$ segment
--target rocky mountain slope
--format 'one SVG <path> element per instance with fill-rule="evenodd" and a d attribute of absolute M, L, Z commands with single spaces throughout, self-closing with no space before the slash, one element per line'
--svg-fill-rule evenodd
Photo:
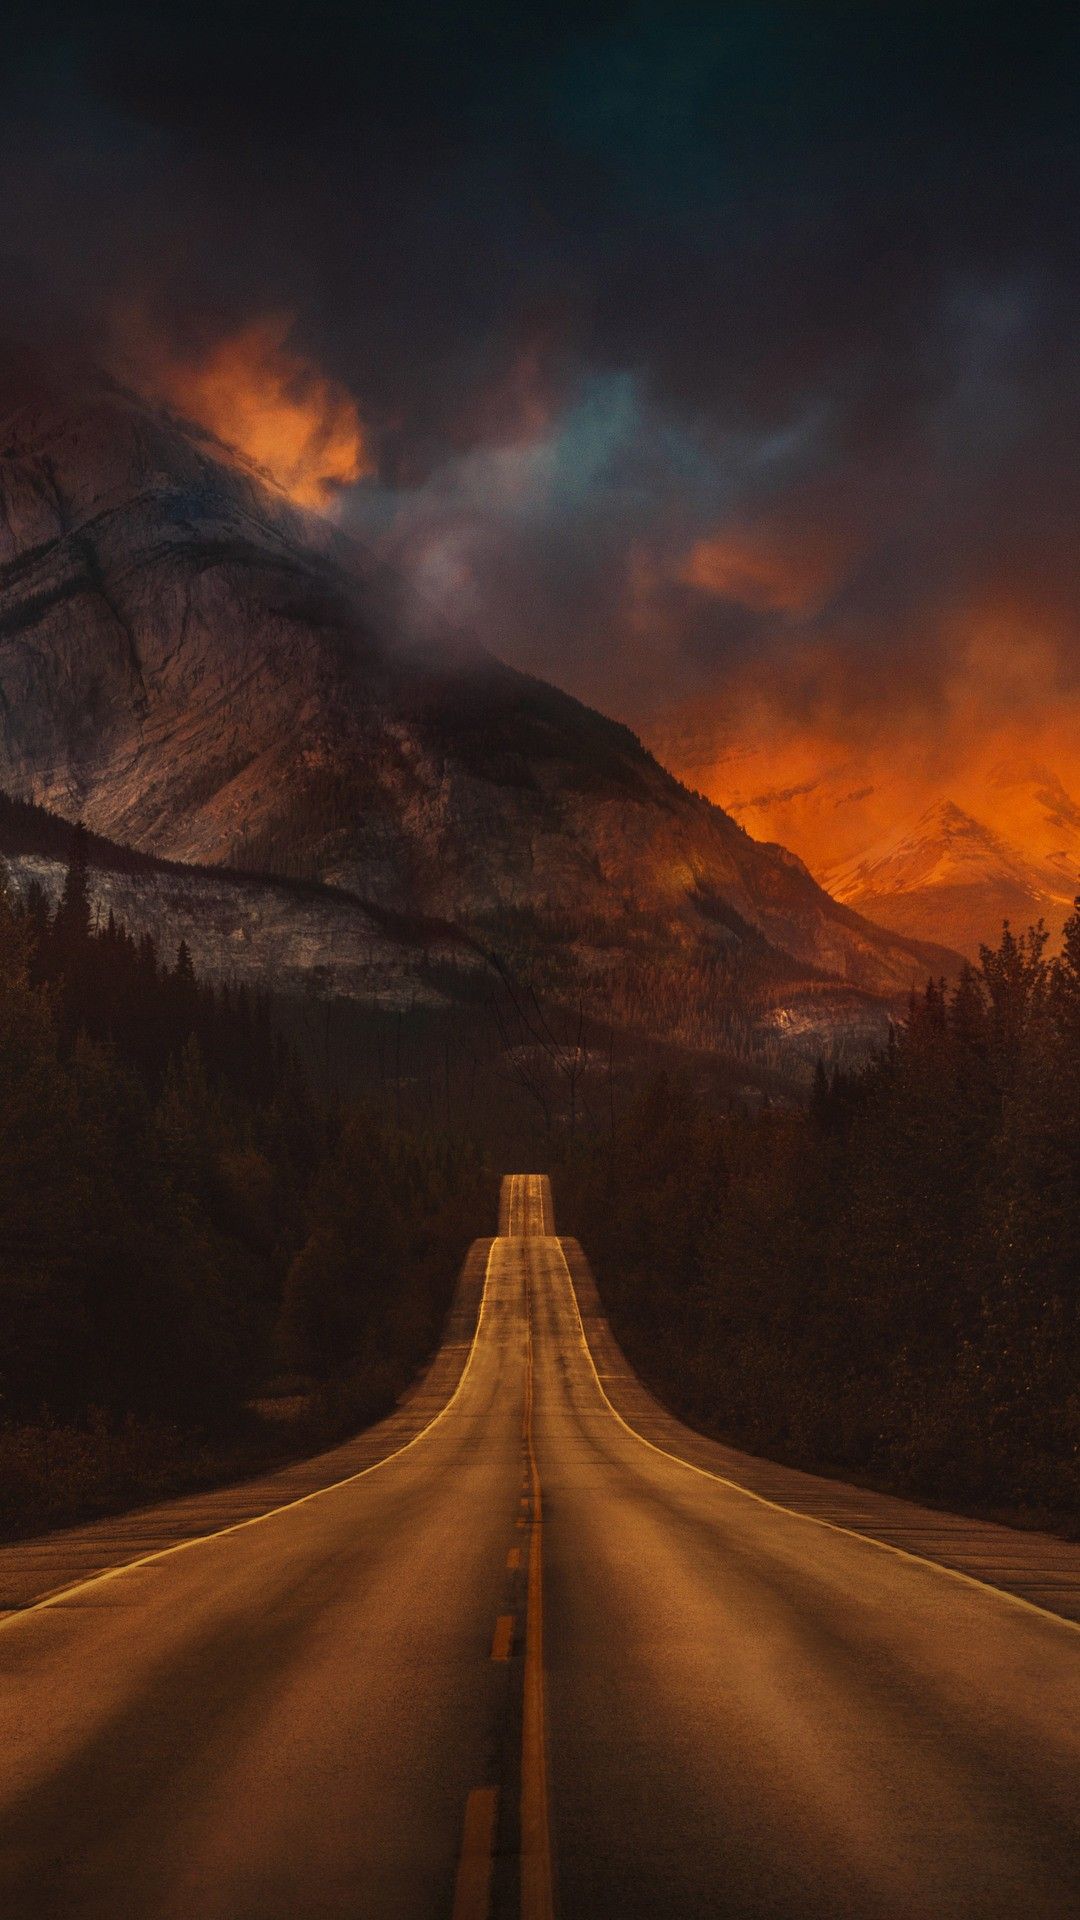
<path fill-rule="evenodd" d="M 110 913 L 136 937 L 151 936 L 170 965 L 183 939 L 200 977 L 299 996 L 334 996 L 397 1010 L 444 1006 L 490 969 L 481 952 L 452 928 L 423 922 L 405 923 L 334 888 L 225 869 L 199 868 L 153 858 L 93 834 L 88 845 L 91 909 L 102 924 Z M 0 793 L 0 878 L 24 900 L 35 883 L 54 908 L 62 891 L 72 844 L 72 826 L 48 811 Z"/>
<path fill-rule="evenodd" d="M 811 984 L 820 998 L 823 974 L 869 994 L 897 995 L 953 957 L 878 928 L 828 896 L 793 855 L 752 839 L 725 813 L 681 787 L 625 728 L 455 639 L 423 650 L 401 641 L 394 582 L 330 524 L 293 508 L 259 472 L 203 433 L 95 377 L 43 378 L 20 367 L 0 387 L 0 785 L 149 853 L 204 865 L 230 864 L 328 883 L 377 908 L 451 922 L 482 941 L 577 953 L 586 971 L 605 971 L 597 956 L 647 947 L 652 955 L 770 952 L 770 992 Z"/>

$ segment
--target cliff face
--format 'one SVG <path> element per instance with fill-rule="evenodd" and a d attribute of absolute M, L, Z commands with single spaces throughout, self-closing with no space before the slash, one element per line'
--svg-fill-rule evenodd
<path fill-rule="evenodd" d="M 880 930 L 830 898 L 791 854 L 750 839 L 727 814 L 683 789 L 624 728 L 549 687 L 455 642 L 424 653 L 398 640 L 394 583 L 329 524 L 296 511 L 257 471 L 195 429 L 94 378 L 61 385 L 23 379 L 0 397 L 0 786 L 158 856 L 320 878 L 382 908 L 446 919 L 483 938 L 526 927 L 531 940 L 593 949 L 645 942 L 655 951 L 730 949 L 759 936 L 784 955 L 793 982 L 812 969 L 876 994 L 896 994 L 952 957 Z"/>

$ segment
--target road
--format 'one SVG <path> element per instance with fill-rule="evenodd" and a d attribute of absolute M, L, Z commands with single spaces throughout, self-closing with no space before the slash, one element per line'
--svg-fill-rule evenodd
<path fill-rule="evenodd" d="M 701 1464 L 700 1446 L 673 1421 L 643 1439 L 614 1410 L 602 1343 L 584 1327 L 546 1181 L 517 1175 L 504 1183 L 499 1235 L 486 1251 L 480 1316 L 457 1387 L 425 1425 L 389 1430 L 390 1456 L 326 1490 L 91 1577 L 0 1619 L 0 1914 L 18 1920 L 354 1920 L 654 1920 L 1066 1920 L 1080 1912 L 1080 1631 L 1074 1622 L 924 1558 L 749 1493 Z"/>

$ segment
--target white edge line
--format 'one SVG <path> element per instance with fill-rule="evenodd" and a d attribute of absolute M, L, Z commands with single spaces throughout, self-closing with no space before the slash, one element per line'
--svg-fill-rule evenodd
<path fill-rule="evenodd" d="M 0 1613 L 0 1632 L 32 1614 L 57 1606 L 90 1589 L 116 1579 L 127 1573 L 203 1544 L 260 1524 L 280 1514 L 308 1504 L 357 1481 L 398 1459 L 428 1435 L 452 1409 L 466 1382 L 478 1345 L 487 1302 L 492 1260 L 497 1240 L 495 1236 L 489 1249 L 476 1325 L 466 1361 L 452 1395 L 426 1425 L 393 1452 L 357 1471 L 291 1500 L 221 1528 L 197 1534 L 108 1568 L 53 1591 L 31 1602 Z"/>
<path fill-rule="evenodd" d="M 653 1443 L 626 1421 L 613 1404 L 603 1386 L 587 1337 L 573 1279 L 560 1237 L 555 1235 L 579 1326 L 581 1342 L 602 1400 L 614 1418 L 639 1444 L 691 1472 L 711 1480 L 761 1506 L 820 1528 L 861 1542 L 880 1551 L 928 1568 L 970 1588 L 993 1595 L 1008 1604 L 1075 1633 L 1080 1633 L 1080 1621 L 1058 1613 L 1006 1588 L 875 1536 L 773 1500 L 720 1474 L 699 1466 Z"/>

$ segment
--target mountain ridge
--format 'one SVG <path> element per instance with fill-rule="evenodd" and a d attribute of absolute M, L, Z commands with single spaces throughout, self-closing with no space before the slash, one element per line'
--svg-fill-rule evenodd
<path fill-rule="evenodd" d="M 449 922 L 485 941 L 513 913 L 533 913 L 547 941 L 628 947 L 650 939 L 672 950 L 730 947 L 748 926 L 799 971 L 828 974 L 858 990 L 894 997 L 956 956 L 877 928 L 823 891 L 796 856 L 751 838 L 729 815 L 678 783 L 627 728 L 452 634 L 421 647 L 402 638 L 397 582 L 343 532 L 293 506 L 226 448 L 118 387 L 93 383 L 0 394 L 0 784 L 145 851 L 191 864 L 246 867 L 327 882 L 380 907 Z"/>
<path fill-rule="evenodd" d="M 933 924 L 949 942 L 975 960 L 981 945 L 994 943 L 1006 918 L 1016 928 L 1043 922 L 1055 940 L 1080 890 L 1080 831 L 1075 832 L 1072 844 L 1038 858 L 953 801 L 943 798 L 856 858 L 829 869 L 823 878 L 836 897 L 912 938 Z M 1065 802 L 1073 806 L 1063 786 L 1055 781 L 1043 791 L 1052 796 L 1058 787 Z M 1073 826 L 1063 811 L 1060 826 Z M 1021 784 L 1010 774 L 1009 785 Z M 1074 825 L 1080 830 L 1080 810 Z"/>

